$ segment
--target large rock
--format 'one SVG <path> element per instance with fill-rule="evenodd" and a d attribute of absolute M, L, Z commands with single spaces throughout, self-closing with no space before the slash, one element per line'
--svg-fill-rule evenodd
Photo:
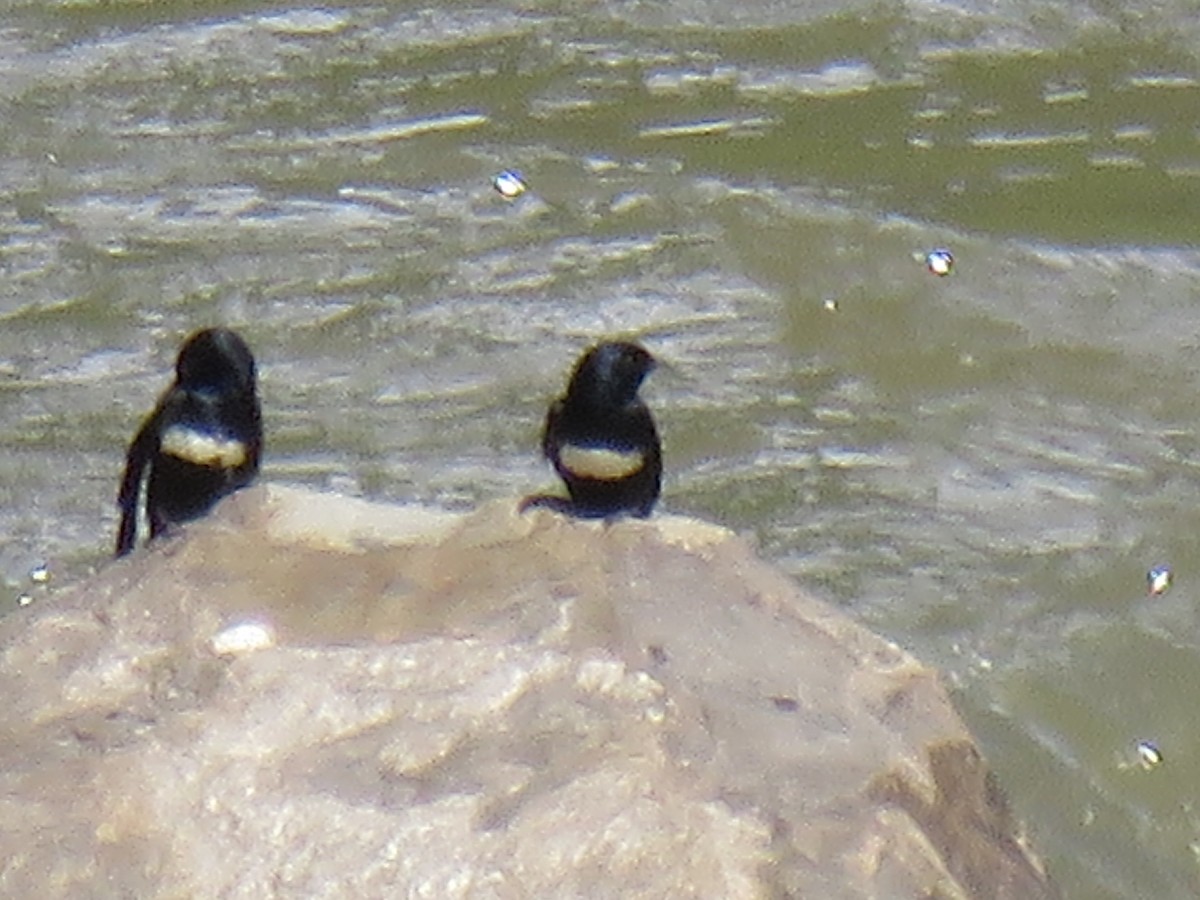
<path fill-rule="evenodd" d="M 243 491 L 185 534 L 109 566 L 87 583 L 6 619 L 0 627 L 0 895 L 5 897 L 690 898 L 1042 898 L 1056 895 L 1023 844 L 983 761 L 930 668 L 797 589 L 726 530 L 674 516 L 612 524 L 572 522 L 544 510 L 518 517 L 510 501 L 459 518 L 270 486 Z"/>

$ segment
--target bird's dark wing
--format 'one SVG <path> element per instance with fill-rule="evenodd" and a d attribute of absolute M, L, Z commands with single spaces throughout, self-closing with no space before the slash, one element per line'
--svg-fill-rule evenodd
<path fill-rule="evenodd" d="M 127 451 L 126 465 L 119 491 L 118 504 L 121 511 L 121 517 L 115 554 L 120 557 L 131 551 L 136 540 L 137 526 L 137 511 L 141 490 L 143 471 L 148 463 L 158 451 L 163 410 L 162 405 L 144 422 Z"/>
<path fill-rule="evenodd" d="M 563 410 L 563 401 L 559 399 L 552 403 L 547 413 L 542 438 L 542 451 L 544 457 L 557 467 L 559 458 L 559 446 L 561 439 L 559 432 L 560 422 Z"/>
<path fill-rule="evenodd" d="M 260 466 L 263 440 L 262 435 L 261 408 L 257 398 L 252 398 L 252 409 L 250 429 L 250 437 L 247 442 L 248 454 L 248 462 L 247 467 L 252 476 L 258 473 Z"/>
<path fill-rule="evenodd" d="M 632 412 L 631 421 L 632 428 L 639 435 L 636 439 L 643 453 L 644 461 L 641 476 L 645 485 L 635 513 L 642 517 L 647 517 L 657 502 L 661 491 L 662 469 L 662 454 L 661 443 L 653 417 L 648 408 L 640 402 Z"/>

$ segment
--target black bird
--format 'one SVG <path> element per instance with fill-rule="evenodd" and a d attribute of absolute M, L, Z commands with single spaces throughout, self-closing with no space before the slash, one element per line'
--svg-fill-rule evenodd
<path fill-rule="evenodd" d="M 661 447 L 653 417 L 636 392 L 657 363 L 643 347 L 623 342 L 604 342 L 586 351 L 576 364 L 565 395 L 556 400 L 548 411 L 542 441 L 543 453 L 566 484 L 570 499 L 541 495 L 526 498 L 520 507 L 543 506 L 585 518 L 611 518 L 627 512 L 639 517 L 649 516 L 660 494 L 662 468 Z"/>
<path fill-rule="evenodd" d="M 172 525 L 202 516 L 222 497 L 252 482 L 259 470 L 262 442 L 261 411 L 256 392 L 256 367 L 251 351 L 237 333 L 220 327 L 196 332 L 182 346 L 176 364 L 176 380 L 141 426 L 129 448 L 118 501 L 122 514 L 115 555 L 128 554 L 136 542 L 138 509 L 144 468 L 149 465 L 146 506 L 151 539 L 160 536 Z"/>

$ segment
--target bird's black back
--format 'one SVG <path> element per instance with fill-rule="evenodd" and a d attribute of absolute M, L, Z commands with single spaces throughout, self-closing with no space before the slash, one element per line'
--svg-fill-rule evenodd
<path fill-rule="evenodd" d="M 532 498 L 528 505 L 550 505 L 581 517 L 606 518 L 626 513 L 644 517 L 650 514 L 661 491 L 662 458 L 660 442 L 652 414 L 636 394 L 643 380 L 656 366 L 652 356 L 638 345 L 622 342 L 605 342 L 587 351 L 577 363 L 565 394 L 550 406 L 543 434 L 542 449 L 567 487 L 570 503 L 552 498 Z"/>
<path fill-rule="evenodd" d="M 119 497 L 122 517 L 117 543 L 117 555 L 129 552 L 136 541 L 137 511 L 144 468 L 149 467 L 146 491 L 146 510 L 152 539 L 176 524 L 204 515 L 221 497 L 252 482 L 259 469 L 262 443 L 261 411 L 256 391 L 256 368 L 252 354 L 242 339 L 231 330 L 218 328 L 197 332 L 182 346 L 176 366 L 176 380 L 147 419 L 130 445 Z"/>

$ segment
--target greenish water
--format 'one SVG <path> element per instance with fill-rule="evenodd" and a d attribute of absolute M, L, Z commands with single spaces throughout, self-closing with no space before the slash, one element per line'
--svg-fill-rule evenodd
<path fill-rule="evenodd" d="M 942 668 L 1035 843 L 1069 898 L 1191 898 L 1200 894 L 1196 684 L 1200 682 L 1200 437 L 1200 315 L 1200 31 L 1188 6 L 972 5 L 489 4 L 7 3 L 0 7 L 0 566 L 9 610 L 21 592 L 45 600 L 27 573 L 47 560 L 57 583 L 104 563 L 116 528 L 115 491 L 126 441 L 165 384 L 181 336 L 215 321 L 241 329 L 260 357 L 268 433 L 266 476 L 382 499 L 463 507 L 550 484 L 535 451 L 541 415 L 579 349 L 602 334 L 635 334 L 666 362 L 647 388 L 667 444 L 666 507 L 735 526 L 808 587 Z M 491 190 L 493 175 L 519 167 L 531 190 L 511 203 Z M 1174 566 L 1174 588 L 1150 599 L 1144 573 L 1160 561 Z M 955 274 L 937 279 L 920 260 L 937 245 L 954 250 Z M 1166 763 L 1146 772 L 1133 760 L 1136 740 L 1155 739 Z"/>

